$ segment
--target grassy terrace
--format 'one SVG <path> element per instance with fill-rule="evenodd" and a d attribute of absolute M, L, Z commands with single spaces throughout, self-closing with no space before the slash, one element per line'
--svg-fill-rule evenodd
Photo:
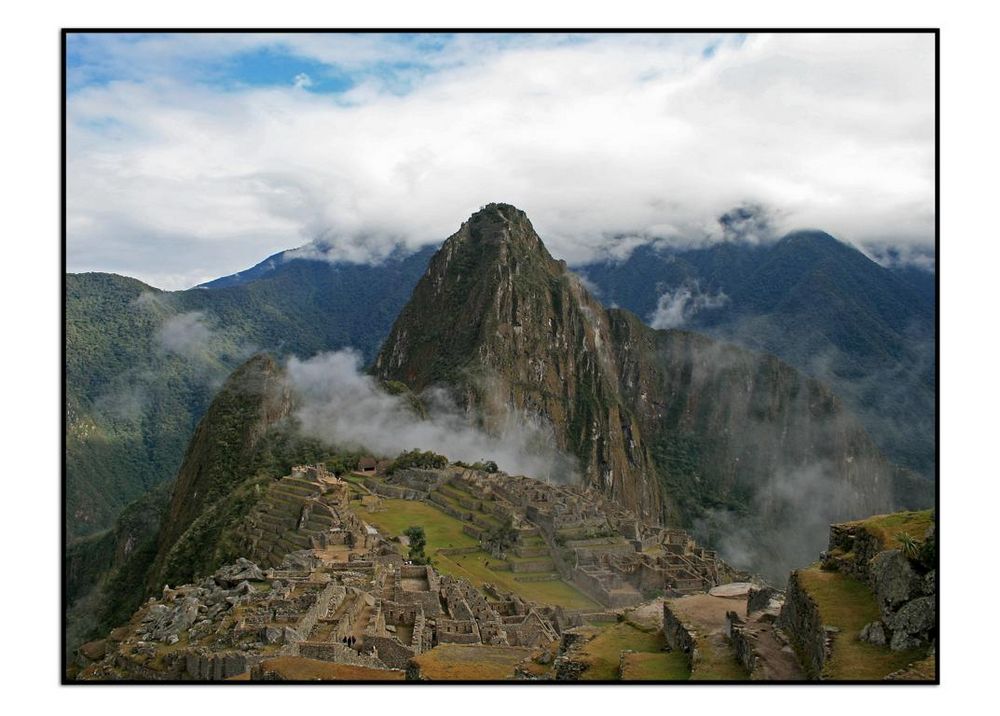
<path fill-rule="evenodd" d="M 388 537 L 397 537 L 410 526 L 418 525 L 424 528 L 427 539 L 426 553 L 432 558 L 434 566 L 443 573 L 466 579 L 478 587 L 487 581 L 504 590 L 512 592 L 526 599 L 545 604 L 559 605 L 569 609 L 596 610 L 602 608 L 574 587 L 558 579 L 539 582 L 517 582 L 512 572 L 490 567 L 507 567 L 505 563 L 494 558 L 483 550 L 467 555 L 447 556 L 439 553 L 440 549 L 474 547 L 479 544 L 476 539 L 462 532 L 463 522 L 426 503 L 412 500 L 386 499 L 381 502 L 384 510 L 371 513 L 357 506 L 358 515 Z"/>
<path fill-rule="evenodd" d="M 426 553 L 437 561 L 437 551 L 444 548 L 478 547 L 478 540 L 462 532 L 463 522 L 451 517 L 435 507 L 420 501 L 396 499 L 383 499 L 381 504 L 384 509 L 371 513 L 362 508 L 358 510 L 358 515 L 365 521 L 373 525 L 388 537 L 398 537 L 410 526 L 420 526 L 424 528 L 427 539 Z"/>
<path fill-rule="evenodd" d="M 906 511 L 883 515 L 877 515 L 852 523 L 863 527 L 880 538 L 883 544 L 888 549 L 897 548 L 901 545 L 894 537 L 901 532 L 907 533 L 916 540 L 923 540 L 924 536 L 929 528 L 933 523 L 931 509 L 921 511 Z"/>
<path fill-rule="evenodd" d="M 866 585 L 847 575 L 833 571 L 822 571 L 818 567 L 798 571 L 800 583 L 817 604 L 822 622 L 840 629 L 834 638 L 832 653 L 822 672 L 825 679 L 881 680 L 889 674 L 903 668 L 924 656 L 924 650 L 892 651 L 887 647 L 876 646 L 860 640 L 858 634 L 864 625 L 879 618 L 879 610 L 873 595 Z"/>
<path fill-rule="evenodd" d="M 620 680 L 619 666 L 622 652 L 626 650 L 638 652 L 628 658 L 633 663 L 626 673 L 632 680 L 687 680 L 689 676 L 686 659 L 683 654 L 662 652 L 665 644 L 662 632 L 641 630 L 628 622 L 619 622 L 600 629 L 600 633 L 581 648 L 582 660 L 589 665 L 581 676 L 582 680 Z"/>
<path fill-rule="evenodd" d="M 464 680 L 477 681 L 488 681 L 507 680 L 513 678 L 515 666 L 531 655 L 532 649 L 515 647 L 494 647 L 482 645 L 470 645 L 442 644 L 413 658 L 413 662 L 419 667 L 421 678 L 433 681 Z"/>
<path fill-rule="evenodd" d="M 386 670 L 333 663 L 309 658 L 292 656 L 282 656 L 263 661 L 262 665 L 265 670 L 273 672 L 288 680 L 311 681 L 332 681 L 345 680 L 368 681 L 405 681 L 405 672 L 397 670 Z"/>
<path fill-rule="evenodd" d="M 678 652 L 668 653 L 638 653 L 626 655 L 622 666 L 621 681 L 683 681 L 689 679 L 689 672 L 685 655 Z"/>

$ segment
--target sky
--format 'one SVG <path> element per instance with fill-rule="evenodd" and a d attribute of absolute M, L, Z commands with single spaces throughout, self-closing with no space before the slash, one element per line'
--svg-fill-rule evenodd
<path fill-rule="evenodd" d="M 642 242 L 687 245 L 734 239 L 718 218 L 740 207 L 758 207 L 774 235 L 798 228 L 821 228 L 883 260 L 925 262 L 934 245 L 934 37 L 928 34 L 677 35 L 673 34 L 496 35 L 472 34 L 73 34 L 67 39 L 67 270 L 120 272 L 164 289 L 181 289 L 246 268 L 276 252 L 314 242 L 331 261 L 378 262 L 395 250 L 441 243 L 484 203 L 505 201 L 525 210 L 551 253 L 573 264 L 624 256 Z"/>

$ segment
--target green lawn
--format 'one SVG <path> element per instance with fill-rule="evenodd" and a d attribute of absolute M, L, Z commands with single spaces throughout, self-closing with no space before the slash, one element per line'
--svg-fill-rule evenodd
<path fill-rule="evenodd" d="M 361 519 L 373 525 L 387 537 L 398 537 L 410 526 L 419 526 L 424 528 L 427 539 L 426 553 L 433 558 L 439 549 L 446 548 L 478 547 L 478 540 L 462 532 L 463 523 L 438 509 L 423 502 L 398 499 L 383 499 L 381 504 L 384 509 L 370 513 L 363 509 L 357 511 Z"/>
<path fill-rule="evenodd" d="M 903 532 L 908 534 L 917 541 L 922 541 L 928 529 L 933 523 L 931 509 L 921 511 L 905 511 L 882 515 L 876 515 L 854 523 L 863 526 L 870 532 L 880 538 L 883 544 L 888 549 L 897 548 L 901 545 L 895 538 L 897 534 Z"/>
<path fill-rule="evenodd" d="M 383 510 L 371 513 L 359 507 L 356 511 L 361 518 L 374 526 L 387 537 L 399 537 L 409 526 L 420 526 L 424 528 L 427 539 L 426 553 L 432 558 L 434 566 L 442 573 L 467 579 L 477 586 L 489 582 L 504 590 L 512 592 L 526 599 L 544 604 L 558 605 L 570 609 L 601 609 L 600 605 L 591 600 L 574 587 L 560 580 L 540 582 L 517 582 L 510 571 L 494 570 L 486 566 L 488 562 L 495 565 L 498 561 L 483 550 L 467 555 L 448 556 L 438 553 L 439 549 L 473 547 L 478 546 L 478 540 L 462 532 L 463 522 L 424 502 L 398 499 L 383 499 Z"/>
<path fill-rule="evenodd" d="M 860 640 L 858 634 L 864 625 L 879 618 L 879 610 L 873 595 L 866 585 L 855 579 L 839 572 L 811 568 L 798 571 L 800 583 L 817 604 L 822 622 L 841 630 L 834 636 L 832 655 L 824 666 L 823 675 L 826 679 L 881 680 L 887 675 L 902 668 L 924 656 L 924 650 L 892 651 L 887 647 L 876 646 Z"/>
<path fill-rule="evenodd" d="M 705 680 L 714 681 L 748 681 L 748 675 L 736 657 L 735 653 L 729 645 L 722 642 L 720 635 L 700 636 L 697 643 L 698 657 L 695 670 L 691 677 L 693 681 Z"/>
<path fill-rule="evenodd" d="M 597 636 L 581 648 L 582 660 L 590 665 L 581 676 L 581 680 L 619 680 L 619 666 L 622 652 L 626 650 L 658 657 L 673 657 L 669 659 L 659 658 L 651 660 L 641 668 L 643 673 L 659 673 L 663 676 L 647 676 L 643 678 L 655 678 L 687 680 L 688 674 L 686 660 L 682 654 L 667 654 L 662 652 L 665 644 L 662 631 L 643 631 L 626 622 L 619 622 L 602 628 Z"/>
<path fill-rule="evenodd" d="M 686 654 L 676 652 L 646 653 L 636 653 L 626 655 L 623 664 L 621 680 L 626 681 L 684 681 L 689 679 L 690 675 Z"/>

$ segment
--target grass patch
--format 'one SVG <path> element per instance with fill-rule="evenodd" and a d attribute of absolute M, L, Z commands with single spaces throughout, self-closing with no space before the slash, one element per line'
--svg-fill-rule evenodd
<path fill-rule="evenodd" d="M 381 503 L 382 510 L 372 513 L 360 509 L 356 511 L 360 518 L 373 525 L 388 537 L 399 537 L 409 526 L 420 526 L 424 528 L 427 539 L 425 551 L 429 556 L 434 557 L 440 548 L 458 548 L 479 546 L 478 540 L 462 532 L 463 522 L 424 502 L 398 499 L 383 499 Z"/>
<path fill-rule="evenodd" d="M 874 597 L 866 585 L 848 575 L 811 568 L 798 571 L 800 584 L 817 603 L 822 623 L 836 627 L 840 630 L 834 637 L 832 654 L 824 666 L 822 677 L 833 680 L 881 680 L 888 674 L 903 668 L 922 657 L 924 652 L 920 649 L 895 652 L 886 647 L 873 645 L 859 640 L 858 635 L 864 625 L 879 618 L 879 609 Z"/>
<path fill-rule="evenodd" d="M 401 681 L 405 680 L 405 672 L 397 670 L 387 670 L 342 664 L 295 656 L 281 656 L 261 662 L 263 670 L 275 673 L 284 679 L 302 681 Z"/>
<path fill-rule="evenodd" d="M 727 644 L 719 643 L 719 638 L 700 637 L 697 644 L 698 656 L 696 667 L 690 679 L 694 681 L 704 680 L 723 681 L 748 681 L 748 675 L 737 659 L 734 652 Z"/>
<path fill-rule="evenodd" d="M 858 525 L 863 527 L 872 534 L 879 538 L 886 549 L 900 548 L 900 544 L 895 536 L 903 531 L 918 541 L 922 541 L 927 531 L 933 523 L 932 510 L 924 510 L 922 511 L 906 511 L 883 515 L 876 515 L 850 524 Z"/>
<path fill-rule="evenodd" d="M 645 632 L 626 622 L 619 622 L 600 629 L 600 634 L 580 648 L 581 660 L 589 666 L 581 676 L 581 680 L 618 680 L 621 653 L 627 649 L 638 653 L 660 655 L 665 645 L 662 632 Z M 685 674 L 682 678 L 687 679 L 686 662 L 684 668 Z"/>
<path fill-rule="evenodd" d="M 447 556 L 439 553 L 440 549 L 452 547 L 474 547 L 479 545 L 479 541 L 461 531 L 465 523 L 424 502 L 398 499 L 386 499 L 381 502 L 384 510 L 372 513 L 357 509 L 358 515 L 388 536 L 396 537 L 411 525 L 423 526 L 427 539 L 426 554 L 432 558 L 433 564 L 440 572 L 468 580 L 476 586 L 489 582 L 504 590 L 512 592 L 528 600 L 544 604 L 557 605 L 570 609 L 601 609 L 599 605 L 572 586 L 562 581 L 532 582 L 516 582 L 512 572 L 491 569 L 487 564 L 499 566 L 505 564 L 482 550 L 468 555 Z"/>
<path fill-rule="evenodd" d="M 499 562 L 486 552 L 481 551 L 472 554 L 452 556 L 439 555 L 435 560 L 435 565 L 441 572 L 466 579 L 478 587 L 485 582 L 491 582 L 499 588 L 517 594 L 525 599 L 543 604 L 556 605 L 569 609 L 581 609 L 596 610 L 602 607 L 573 586 L 560 580 L 533 582 L 519 582 L 515 580 L 515 573 L 508 571 L 495 571 L 485 565 L 488 561 L 491 565 Z"/>
<path fill-rule="evenodd" d="M 690 677 L 686 656 L 682 653 L 676 652 L 626 654 L 622 662 L 621 681 L 687 681 Z"/>
<path fill-rule="evenodd" d="M 520 647 L 494 647 L 479 645 L 442 644 L 415 657 L 412 661 L 419 667 L 421 678 L 433 681 L 466 680 L 475 681 L 492 681 L 513 679 L 515 666 L 531 655 L 532 649 Z"/>

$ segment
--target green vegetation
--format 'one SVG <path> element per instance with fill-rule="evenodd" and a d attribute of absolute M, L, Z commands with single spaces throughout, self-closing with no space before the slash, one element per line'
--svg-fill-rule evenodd
<path fill-rule="evenodd" d="M 486 548 L 493 556 L 498 557 L 504 554 L 515 545 L 518 539 L 518 532 L 513 526 L 512 518 L 508 517 L 505 522 L 496 526 L 490 528 L 483 533 L 481 537 L 481 541 Z"/>
<path fill-rule="evenodd" d="M 417 564 L 428 564 L 430 560 L 425 554 L 426 536 L 423 528 L 419 526 L 411 526 L 406 529 L 403 534 L 407 537 L 409 544 L 408 556 L 410 560 Z"/>
<path fill-rule="evenodd" d="M 462 532 L 463 523 L 426 503 L 412 500 L 392 499 L 385 499 L 381 503 L 382 509 L 371 514 L 356 507 L 359 517 L 374 526 L 387 537 L 397 537 L 403 534 L 408 527 L 418 524 L 423 527 L 426 538 L 426 554 L 437 562 L 437 551 L 443 548 L 477 547 L 479 543 L 477 539 Z"/>
<path fill-rule="evenodd" d="M 582 660 L 589 665 L 581 676 L 581 680 L 618 680 L 620 676 L 619 666 L 622 653 L 628 650 L 653 657 L 651 660 L 641 659 L 636 663 L 642 675 L 634 678 L 648 678 L 686 680 L 689 676 L 684 654 L 663 654 L 665 642 L 661 631 L 644 631 L 627 622 L 619 622 L 600 629 L 598 635 L 581 647 Z"/>
<path fill-rule="evenodd" d="M 477 586 L 489 582 L 504 590 L 515 593 L 526 599 L 544 604 L 560 605 L 569 609 L 599 609 L 600 605 L 588 598 L 574 587 L 562 581 L 555 574 L 551 580 L 535 582 L 518 582 L 511 571 L 504 569 L 508 563 L 497 559 L 481 549 L 471 554 L 447 555 L 440 553 L 440 549 L 480 547 L 479 540 L 463 532 L 465 523 L 424 502 L 398 499 L 384 499 L 380 511 L 369 513 L 356 506 L 357 514 L 365 521 L 373 525 L 387 537 L 398 537 L 411 525 L 420 524 L 424 530 L 427 541 L 425 551 L 437 569 L 443 573 L 464 578 Z"/>
<path fill-rule="evenodd" d="M 448 460 L 445 456 L 429 451 L 420 451 L 418 448 L 410 451 L 402 453 L 390 464 L 386 470 L 386 474 L 390 475 L 399 470 L 416 468 L 419 469 L 441 469 L 448 466 Z"/>
<path fill-rule="evenodd" d="M 696 681 L 706 680 L 715 681 L 744 681 L 748 678 L 744 669 L 729 646 L 720 642 L 719 637 L 703 636 L 698 639 L 698 660 L 694 671 L 691 676 L 691 680 Z"/>
<path fill-rule="evenodd" d="M 415 657 L 413 661 L 419 669 L 421 678 L 432 681 L 450 681 L 457 680 L 480 681 L 493 681 L 513 679 L 515 667 L 531 655 L 531 649 L 520 647 L 497 647 L 480 645 L 441 644 Z"/>
<path fill-rule="evenodd" d="M 810 568 L 798 572 L 800 584 L 815 601 L 819 610 L 822 623 L 836 627 L 840 630 L 834 637 L 832 655 L 824 666 L 823 677 L 832 680 L 881 680 L 888 674 L 903 668 L 924 656 L 924 650 L 911 650 L 895 652 L 884 646 L 877 646 L 860 640 L 858 635 L 864 625 L 880 618 L 879 609 L 874 597 L 866 585 L 843 573 Z"/>
<path fill-rule="evenodd" d="M 622 681 L 681 681 L 688 680 L 690 676 L 686 655 L 680 652 L 672 652 L 627 654 L 624 656 L 621 676 Z"/>
<path fill-rule="evenodd" d="M 899 539 L 899 535 L 906 535 L 921 540 L 933 523 L 933 510 L 922 510 L 920 511 L 904 511 L 888 514 L 872 516 L 849 524 L 853 524 L 863 527 L 869 532 L 880 539 L 885 549 L 902 548 L 903 545 Z"/>
<path fill-rule="evenodd" d="M 225 279 L 215 288 L 165 292 L 128 277 L 100 273 L 66 274 L 66 528 L 70 539 L 110 528 L 125 505 L 152 487 L 175 477 L 194 430 L 221 382 L 249 355 L 248 345 L 280 355 L 310 356 L 322 351 L 351 347 L 360 351 L 363 361 L 370 361 L 427 265 L 433 246 L 409 256 L 392 257 L 378 266 L 270 259 L 273 269 L 249 282 Z M 178 346 L 162 340 L 161 330 L 171 321 L 193 329 Z"/>

